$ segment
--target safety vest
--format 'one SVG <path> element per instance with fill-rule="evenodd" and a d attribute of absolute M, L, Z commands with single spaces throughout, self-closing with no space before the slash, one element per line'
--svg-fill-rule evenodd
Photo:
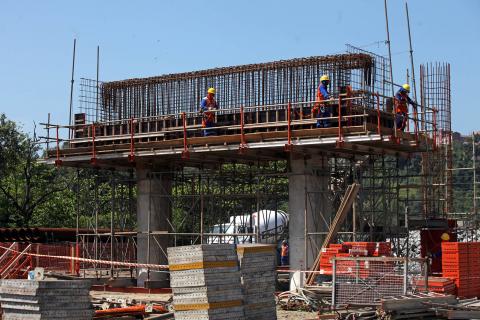
<path fill-rule="evenodd" d="M 207 110 L 218 109 L 218 105 L 216 101 L 212 98 L 211 100 L 206 97 L 205 96 L 202 100 L 202 108 L 204 111 L 204 115 L 203 113 L 204 119 L 205 121 L 209 122 L 213 122 L 215 118 L 215 113 L 206 111 Z M 203 106 L 203 102 L 205 102 L 205 106 Z"/>
<path fill-rule="evenodd" d="M 407 97 L 402 94 L 397 94 L 395 97 L 394 102 L 395 100 L 395 105 L 396 113 L 408 113 Z"/>
<path fill-rule="evenodd" d="M 282 245 L 281 250 L 281 256 L 284 257 L 288 256 L 289 250 L 289 249 L 288 245 Z"/>
<path fill-rule="evenodd" d="M 320 85 L 317 90 L 316 98 L 316 102 L 318 102 L 314 105 L 313 112 L 314 114 L 318 113 L 319 109 L 324 106 L 325 106 L 325 104 L 320 102 L 325 101 L 326 97 L 323 94 L 320 89 L 321 87 L 321 85 Z M 325 89 L 326 91 L 326 88 Z"/>

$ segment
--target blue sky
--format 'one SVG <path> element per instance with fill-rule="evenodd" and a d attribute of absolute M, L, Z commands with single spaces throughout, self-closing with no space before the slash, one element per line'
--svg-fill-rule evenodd
<path fill-rule="evenodd" d="M 382 41 L 386 40 L 383 0 L 289 1 L 215 1 L 192 0 L 136 1 L 44 1 L 0 0 L 0 112 L 5 112 L 10 119 L 20 122 L 27 131 L 32 131 L 33 123 L 45 122 L 50 111 L 53 122 L 65 124 L 68 120 L 71 62 L 73 39 L 77 37 L 76 94 L 80 77 L 95 78 L 96 66 L 96 45 L 101 47 L 100 79 L 106 81 L 196 70 L 215 67 L 253 63 L 343 52 L 347 42 L 381 54 L 388 53 Z M 416 64 L 439 61 L 451 62 L 452 78 L 453 129 L 465 133 L 479 129 L 480 105 L 477 98 L 480 72 L 480 1 L 409 0 L 409 5 L 415 60 Z M 389 12 L 395 82 L 402 82 L 409 64 L 408 39 L 403 0 L 389 0 Z M 73 105 L 79 107 L 77 93 Z"/>

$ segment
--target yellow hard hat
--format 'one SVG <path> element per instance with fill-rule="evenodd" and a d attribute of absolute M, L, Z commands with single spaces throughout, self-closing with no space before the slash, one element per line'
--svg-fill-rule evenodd
<path fill-rule="evenodd" d="M 410 92 L 410 85 L 409 84 L 405 84 L 401 87 L 408 92 Z"/>
<path fill-rule="evenodd" d="M 329 76 L 327 75 L 322 75 L 320 79 L 321 83 L 323 81 L 330 81 Z"/>
<path fill-rule="evenodd" d="M 441 235 L 441 239 L 444 241 L 449 241 L 450 239 L 450 235 L 448 233 L 444 233 Z"/>
<path fill-rule="evenodd" d="M 215 94 L 216 92 L 215 88 L 212 87 L 208 89 L 208 93 Z"/>

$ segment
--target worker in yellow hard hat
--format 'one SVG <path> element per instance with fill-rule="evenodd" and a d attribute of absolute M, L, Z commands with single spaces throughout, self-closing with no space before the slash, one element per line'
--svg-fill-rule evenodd
<path fill-rule="evenodd" d="M 327 118 L 332 117 L 332 112 L 331 108 L 328 104 L 322 101 L 330 99 L 330 95 L 328 91 L 328 87 L 330 83 L 330 79 L 328 75 L 322 75 L 320 79 L 320 84 L 317 90 L 316 98 L 316 102 L 312 110 L 312 116 L 318 118 Z M 324 120 L 317 120 L 317 128 L 325 128 L 332 126 L 329 119 Z"/>
<path fill-rule="evenodd" d="M 202 123 L 202 127 L 205 128 L 203 132 L 204 137 L 215 133 L 212 129 L 208 129 L 214 127 L 215 116 L 215 112 L 211 112 L 214 110 L 218 110 L 218 104 L 214 97 L 216 93 L 216 88 L 210 87 L 207 92 L 207 96 L 202 99 L 200 106 L 200 112 L 203 113 Z"/>
<path fill-rule="evenodd" d="M 397 131 L 398 130 L 404 131 L 406 127 L 408 120 L 408 104 L 413 105 L 411 106 L 416 106 L 416 103 L 410 99 L 409 95 L 410 89 L 410 84 L 404 84 L 397 92 L 394 99 L 396 116 L 395 117 Z"/>
<path fill-rule="evenodd" d="M 444 232 L 441 236 L 441 240 L 447 242 L 450 240 L 450 235 L 448 233 Z"/>

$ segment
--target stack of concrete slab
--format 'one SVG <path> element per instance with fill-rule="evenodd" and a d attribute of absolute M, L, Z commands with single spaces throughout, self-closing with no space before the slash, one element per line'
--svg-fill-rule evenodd
<path fill-rule="evenodd" d="M 91 284 L 89 281 L 75 280 L 70 281 L 54 280 L 25 280 L 13 279 L 11 280 L 2 280 L 0 286 L 0 298 L 1 308 L 3 312 L 3 320 L 71 319 L 74 320 L 81 320 L 92 319 L 94 315 L 93 307 L 90 301 L 89 291 Z"/>
<path fill-rule="evenodd" d="M 237 249 L 240 266 L 244 296 L 244 300 L 245 316 L 247 320 L 251 319 L 276 320 L 275 286 L 276 280 L 276 251 L 275 246 L 271 245 L 255 244 L 238 245 Z"/>
<path fill-rule="evenodd" d="M 198 245 L 167 248 L 170 273 L 170 283 L 173 293 L 173 303 L 175 311 L 175 320 L 214 320 L 227 319 L 244 320 L 243 297 L 236 248 L 233 244 L 212 244 L 210 245 Z"/>

